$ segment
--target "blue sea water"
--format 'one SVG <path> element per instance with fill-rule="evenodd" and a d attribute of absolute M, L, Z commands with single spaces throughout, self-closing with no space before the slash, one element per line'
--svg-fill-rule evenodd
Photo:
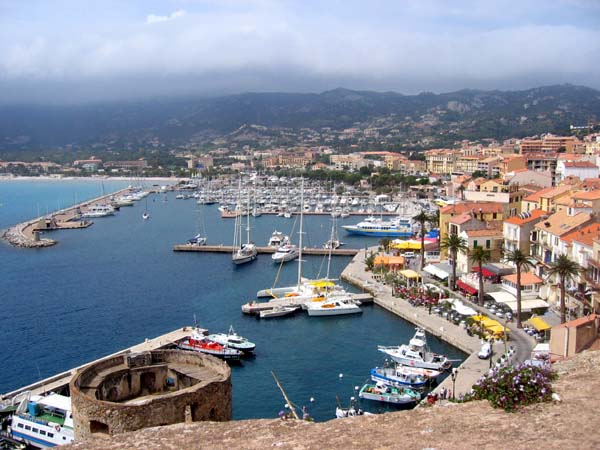
<path fill-rule="evenodd" d="M 276 417 L 285 403 L 271 376 L 273 370 L 293 402 L 308 409 L 318 421 L 334 417 L 337 395 L 343 404 L 368 377 L 370 368 L 383 363 L 384 357 L 377 349 L 377 344 L 392 345 L 405 342 L 413 335 L 413 326 L 376 306 L 364 306 L 362 315 L 310 319 L 304 313 L 288 318 L 261 321 L 241 313 L 241 305 L 254 298 L 256 291 L 273 285 L 279 267 L 272 263 L 269 255 L 260 255 L 255 262 L 236 267 L 228 254 L 174 253 L 172 245 L 184 242 L 204 226 L 210 244 L 232 245 L 234 219 L 220 219 L 216 205 L 198 207 L 194 200 L 176 200 L 174 193 L 152 195 L 112 217 L 97 219 L 89 229 L 52 232 L 52 236 L 60 243 L 49 249 L 23 250 L 0 243 L 0 302 L 3 311 L 0 315 L 0 392 L 6 392 L 191 323 L 195 314 L 200 325 L 212 332 L 227 331 L 230 325 L 257 344 L 256 356 L 232 368 L 234 419 Z M 59 182 L 0 182 L 0 229 L 36 215 L 38 207 L 53 209 L 123 187 L 127 183 Z M 251 220 L 252 238 L 258 245 L 265 245 L 274 229 L 293 235 L 294 220 L 265 215 Z M 305 222 L 305 245 L 320 246 L 330 237 L 331 222 L 328 216 L 307 216 Z M 325 275 L 326 260 L 322 257 L 305 256 L 303 276 Z M 293 284 L 297 276 L 297 262 L 284 264 L 277 285 Z M 465 357 L 461 352 L 432 337 L 430 347 L 457 360 Z M 359 249 L 378 240 L 341 234 L 347 247 Z M 331 275 L 338 276 L 351 258 L 333 257 Z M 152 216 L 149 221 L 142 220 L 141 214 L 147 208 Z M 345 222 L 354 223 L 358 219 L 350 217 Z"/>

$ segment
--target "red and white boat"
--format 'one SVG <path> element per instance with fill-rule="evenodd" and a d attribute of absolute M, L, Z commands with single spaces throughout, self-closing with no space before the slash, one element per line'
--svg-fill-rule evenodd
<path fill-rule="evenodd" d="M 201 352 L 208 354 L 227 360 L 239 360 L 242 354 L 241 351 L 225 346 L 211 340 L 204 336 L 195 332 L 188 338 L 184 339 L 178 343 L 178 347 L 181 349 Z"/>

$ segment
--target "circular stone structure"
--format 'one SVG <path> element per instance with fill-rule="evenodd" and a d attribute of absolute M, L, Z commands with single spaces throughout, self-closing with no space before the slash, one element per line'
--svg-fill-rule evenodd
<path fill-rule="evenodd" d="M 232 409 L 231 369 L 223 361 L 211 356 L 195 352 L 176 350 L 156 350 L 141 353 L 121 355 L 102 360 L 78 370 L 70 382 L 70 390 L 74 423 L 75 439 L 81 440 L 96 434 L 113 434 L 132 431 L 147 427 L 161 426 L 175 423 L 207 420 L 214 421 L 226 421 L 231 419 Z"/>

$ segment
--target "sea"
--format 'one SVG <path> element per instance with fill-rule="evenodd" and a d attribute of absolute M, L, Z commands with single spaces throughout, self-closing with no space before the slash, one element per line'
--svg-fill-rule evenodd
<path fill-rule="evenodd" d="M 297 262 L 288 262 L 280 268 L 271 261 L 270 255 L 259 255 L 256 261 L 240 266 L 233 265 L 229 253 L 173 253 L 173 245 L 185 242 L 199 232 L 205 233 L 209 244 L 232 245 L 234 219 L 221 219 L 216 205 L 197 205 L 195 199 L 177 200 L 175 191 L 151 195 L 111 217 L 94 219 L 94 225 L 86 229 L 50 232 L 49 236 L 59 241 L 54 247 L 36 250 L 15 248 L 0 242 L 0 392 L 7 392 L 184 326 L 196 323 L 212 332 L 226 332 L 230 327 L 257 344 L 255 356 L 232 366 L 233 419 L 274 418 L 285 409 L 285 401 L 272 376 L 276 375 L 291 401 L 299 408 L 305 407 L 316 421 L 333 419 L 338 402 L 345 407 L 369 377 L 369 370 L 386 360 L 376 346 L 406 343 L 414 333 L 414 326 L 375 305 L 363 306 L 363 315 L 310 318 L 303 312 L 291 317 L 263 320 L 241 314 L 241 305 L 255 298 L 257 290 L 296 283 L 298 271 Z M 0 229 L 130 185 L 130 181 L 96 180 L 30 180 L 0 180 Z M 258 245 L 265 245 L 274 229 L 286 233 L 297 243 L 298 220 L 269 215 L 251 218 L 251 239 Z M 321 246 L 331 236 L 332 222 L 330 216 L 304 216 L 304 246 Z M 308 277 L 326 276 L 327 257 L 304 255 L 302 275 Z M 465 359 L 463 353 L 430 335 L 429 343 L 433 350 L 458 361 Z M 378 244 L 377 238 L 352 237 L 339 229 L 339 235 L 347 248 L 361 248 Z M 337 278 L 352 258 L 335 256 L 331 259 L 330 276 Z M 387 410 L 381 404 L 363 401 L 360 407 L 375 412 Z M 337 220 L 339 225 L 359 222 L 359 216 Z M 151 217 L 143 221 L 142 214 L 147 208 Z M 146 188 L 154 182 L 144 182 Z"/>

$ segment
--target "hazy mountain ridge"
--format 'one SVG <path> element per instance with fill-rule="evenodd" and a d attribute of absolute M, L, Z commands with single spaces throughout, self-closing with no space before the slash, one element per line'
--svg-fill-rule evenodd
<path fill-rule="evenodd" d="M 600 118 L 600 91 L 581 86 L 557 85 L 518 91 L 492 91 L 464 90 L 443 94 L 423 93 L 416 95 L 405 95 L 389 92 L 354 91 L 340 88 L 318 94 L 270 93 L 251 93 L 211 98 L 168 99 L 75 106 L 0 106 L 0 150 L 10 150 L 60 147 L 71 144 L 76 147 L 98 144 L 117 146 L 124 143 L 139 145 L 154 141 L 164 145 L 180 145 L 230 133 L 245 124 L 256 124 L 268 127 L 297 129 L 330 127 L 337 131 L 358 124 L 362 127 L 377 126 L 384 118 L 387 127 L 403 128 L 401 138 L 411 139 L 411 128 L 418 126 L 435 135 L 447 135 L 455 139 L 493 137 L 500 139 L 546 132 L 565 133 L 570 124 L 585 125 L 590 117 Z"/>

